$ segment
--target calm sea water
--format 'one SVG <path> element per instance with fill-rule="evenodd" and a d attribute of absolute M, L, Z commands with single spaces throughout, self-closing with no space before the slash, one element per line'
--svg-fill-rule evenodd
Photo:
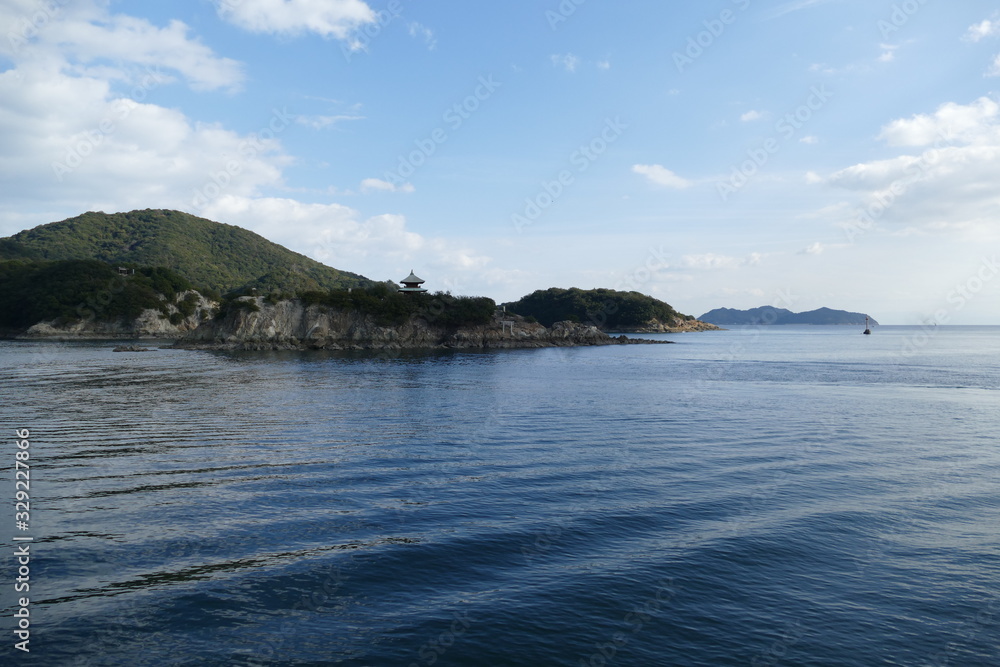
<path fill-rule="evenodd" d="M 114 354 L 111 344 L 0 343 L 0 390 L 6 434 L 3 460 L 1 662 L 47 665 L 1000 665 L 1000 328 L 879 328 L 865 337 L 854 327 L 777 327 L 673 336 L 675 345 L 419 354 L 223 353 L 170 350 Z M 31 430 L 31 656 L 14 651 L 14 428 Z"/>

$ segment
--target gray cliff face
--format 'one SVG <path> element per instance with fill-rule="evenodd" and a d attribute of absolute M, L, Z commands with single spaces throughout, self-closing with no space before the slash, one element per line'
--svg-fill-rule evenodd
<path fill-rule="evenodd" d="M 164 315 L 160 310 L 150 309 L 145 310 L 134 321 L 99 321 L 91 317 L 72 324 L 58 325 L 53 321 L 35 324 L 19 337 L 23 339 L 36 339 L 43 338 L 60 340 L 113 339 L 134 339 L 138 338 L 167 339 L 178 338 L 195 329 L 204 321 L 203 314 L 214 310 L 219 305 L 206 299 L 196 292 L 191 291 L 178 294 L 174 302 L 167 305 L 168 315 Z M 169 319 L 170 315 L 180 312 L 175 304 L 184 299 L 188 294 L 198 294 L 198 299 L 193 314 L 183 319 L 177 324 L 172 324 Z"/>
<path fill-rule="evenodd" d="M 177 347 L 223 349 L 328 349 L 507 348 L 618 344 L 637 341 L 610 337 L 593 326 L 563 322 L 556 323 L 551 329 L 510 314 L 496 314 L 491 322 L 485 325 L 457 328 L 435 326 L 432 318 L 412 318 L 397 326 L 377 326 L 371 316 L 355 312 L 345 312 L 314 305 L 306 306 L 299 300 L 286 300 L 271 304 L 260 297 L 243 297 L 247 301 L 253 301 L 259 310 L 235 309 L 220 320 L 207 321 L 178 341 Z"/>

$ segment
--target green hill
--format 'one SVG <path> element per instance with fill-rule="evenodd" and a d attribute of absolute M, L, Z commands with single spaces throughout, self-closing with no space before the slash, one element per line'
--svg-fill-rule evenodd
<path fill-rule="evenodd" d="M 215 222 L 178 211 L 147 209 L 125 213 L 90 212 L 59 222 L 42 225 L 0 240 L 0 260 L 20 259 L 43 260 L 93 260 L 136 267 L 166 267 L 178 273 L 196 286 L 226 292 L 244 287 L 254 287 L 261 290 L 279 289 L 292 292 L 337 289 L 372 285 L 373 281 L 359 275 L 332 268 L 271 242 L 257 234 L 235 226 Z"/>
<path fill-rule="evenodd" d="M 594 325 L 604 330 L 615 331 L 644 327 L 655 321 L 664 324 L 694 320 L 689 316 L 680 314 L 667 303 L 638 292 L 626 292 L 607 289 L 584 290 L 577 288 L 564 289 L 552 288 L 536 291 L 511 304 L 506 304 L 507 310 L 519 315 L 535 318 L 538 322 L 548 327 L 557 321 L 569 320 Z"/>

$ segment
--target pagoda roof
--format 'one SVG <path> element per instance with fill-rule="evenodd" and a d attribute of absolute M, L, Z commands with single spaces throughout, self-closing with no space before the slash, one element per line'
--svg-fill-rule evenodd
<path fill-rule="evenodd" d="M 416 276 L 412 270 L 411 271 L 408 277 L 404 278 L 401 282 L 405 284 L 415 283 L 418 284 L 424 283 L 425 281 Z"/>

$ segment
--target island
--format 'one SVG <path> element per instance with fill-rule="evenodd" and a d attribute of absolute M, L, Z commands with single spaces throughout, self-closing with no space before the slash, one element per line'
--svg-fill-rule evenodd
<path fill-rule="evenodd" d="M 702 315 L 697 319 L 721 326 L 762 325 L 865 325 L 866 321 L 872 325 L 878 325 L 877 321 L 867 314 L 827 308 L 825 307 L 805 312 L 795 313 L 786 309 L 769 306 L 764 306 L 747 310 L 720 308 L 712 310 Z"/>
<path fill-rule="evenodd" d="M 221 316 L 205 322 L 176 341 L 172 347 L 188 349 L 247 350 L 295 350 L 501 349 L 661 343 L 670 342 L 610 335 L 591 325 L 568 321 L 556 322 L 547 327 L 516 314 L 502 312 L 490 299 L 433 294 L 404 294 L 395 299 L 388 290 L 379 294 L 382 298 L 367 300 L 371 295 L 367 290 L 347 304 L 339 303 L 357 295 L 353 292 L 328 294 L 325 299 L 316 294 L 294 299 L 270 300 L 264 297 L 240 297 L 230 303 Z"/>
<path fill-rule="evenodd" d="M 637 292 L 549 288 L 500 306 L 488 297 L 459 296 L 426 290 L 413 272 L 396 284 L 329 267 L 273 243 L 252 232 L 177 211 L 148 209 L 126 213 L 93 212 L 33 228 L 0 240 L 0 338 L 60 340 L 171 340 L 176 347 L 195 349 L 415 349 L 419 348 L 480 349 L 665 343 L 671 341 L 629 337 L 622 333 L 659 333 L 712 330 L 719 327 L 677 312 L 668 304 Z"/>

